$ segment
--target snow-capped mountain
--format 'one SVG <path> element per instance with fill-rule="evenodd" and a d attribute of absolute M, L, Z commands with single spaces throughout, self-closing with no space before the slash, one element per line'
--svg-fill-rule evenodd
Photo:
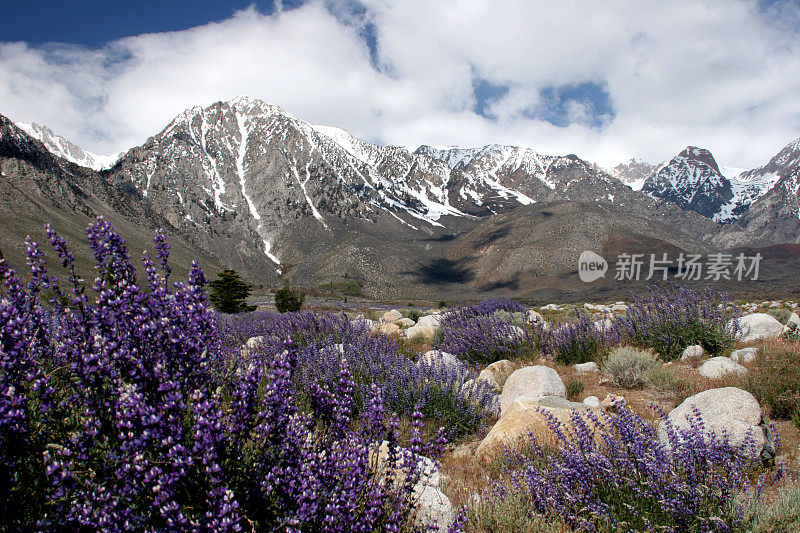
<path fill-rule="evenodd" d="M 646 180 L 658 170 L 660 165 L 656 165 L 634 158 L 629 160 L 607 170 L 608 173 L 621 181 L 636 191 L 641 190 Z"/>
<path fill-rule="evenodd" d="M 501 145 L 472 148 L 449 148 L 380 146 L 365 142 L 336 127 L 310 124 L 273 105 L 255 99 L 241 98 L 185 110 L 145 143 L 126 152 L 113 167 L 100 173 L 69 162 L 54 149 L 9 123 L 0 130 L 0 168 L 7 213 L 21 213 L 8 224 L 29 232 L 23 218 L 30 212 L 40 213 L 38 221 L 55 220 L 73 232 L 98 213 L 133 231 L 142 250 L 153 227 L 165 227 L 184 250 L 197 250 L 206 263 L 233 267 L 257 283 L 276 284 L 278 275 L 308 287 L 359 280 L 369 295 L 406 296 L 410 287 L 446 286 L 460 295 L 464 285 L 510 287 L 530 277 L 531 259 L 538 261 L 537 270 L 558 280 L 575 267 L 555 220 L 570 220 L 571 235 L 591 236 L 592 245 L 619 254 L 640 243 L 686 250 L 689 242 L 704 250 L 718 226 L 703 216 L 634 190 L 595 165 L 574 156 L 543 155 L 529 148 Z M 553 255 L 507 254 L 493 247 L 493 238 L 511 245 L 524 235 L 538 238 L 560 253 Z M 487 232 L 477 231 L 497 214 L 501 221 L 513 219 L 518 212 L 522 217 L 504 242 L 504 222 L 488 226 Z M 502 279 L 489 277 L 491 258 L 506 257 Z M 477 271 L 468 265 L 479 257 L 486 259 Z M 586 229 L 585 212 L 597 214 Z M 0 233 L 0 247 L 13 242 Z M 551 220 L 547 234 L 540 225 Z M 474 231 L 472 239 L 459 238 Z"/>
<path fill-rule="evenodd" d="M 765 245 L 800 242 L 800 138 L 786 146 L 764 166 L 741 173 L 735 182 L 739 196 L 750 200 L 749 209 L 730 227 L 716 238 L 722 245 L 729 246 Z"/>
<path fill-rule="evenodd" d="M 298 219 L 314 218 L 319 230 L 325 232 L 332 220 L 374 219 L 383 214 L 414 230 L 443 226 L 442 217 L 486 216 L 521 205 L 554 200 L 600 201 L 632 205 L 645 199 L 595 166 L 574 156 L 544 156 L 528 148 L 499 145 L 471 148 L 436 149 L 424 145 L 413 152 L 401 147 L 376 145 L 360 140 L 338 128 L 308 124 L 276 106 L 245 97 L 186 110 L 143 145 L 127 152 L 113 170 L 115 178 L 127 180 L 167 219 L 192 231 L 233 234 L 261 250 L 280 270 L 282 253 L 275 247 L 275 239 Z"/>
<path fill-rule="evenodd" d="M 730 180 L 723 176 L 717 163 L 712 154 L 706 149 L 689 146 L 661 167 L 643 183 L 641 190 L 652 197 L 670 201 L 685 209 L 695 211 L 717 222 L 732 222 L 738 214 L 736 201 Z"/>
<path fill-rule="evenodd" d="M 34 123 L 29 124 L 23 122 L 19 122 L 15 124 L 32 137 L 40 141 L 50 152 L 71 162 L 87 168 L 99 171 L 111 168 L 117 161 L 122 154 L 122 152 L 116 154 L 104 155 L 100 155 L 84 150 L 80 147 L 66 139 L 54 133 L 50 128 Z"/>

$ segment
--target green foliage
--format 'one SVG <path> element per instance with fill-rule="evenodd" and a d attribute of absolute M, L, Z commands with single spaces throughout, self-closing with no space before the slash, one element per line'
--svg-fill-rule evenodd
<path fill-rule="evenodd" d="M 363 282 L 356 280 L 350 280 L 346 281 L 329 283 L 320 286 L 321 289 L 331 292 L 347 296 L 364 297 L 365 295 L 362 290 L 363 286 Z"/>
<path fill-rule="evenodd" d="M 752 497 L 743 502 L 741 506 L 745 519 L 742 529 L 755 533 L 794 533 L 800 530 L 800 488 L 796 485 L 789 485 L 780 489 L 774 499 L 766 500 L 762 497 Z"/>
<path fill-rule="evenodd" d="M 577 401 L 585 389 L 585 385 L 580 379 L 572 378 L 573 379 L 568 379 L 565 383 L 567 399 L 571 401 Z"/>
<path fill-rule="evenodd" d="M 438 304 L 438 308 L 445 308 L 447 307 L 447 303 L 444 301 L 440 301 Z"/>
<path fill-rule="evenodd" d="M 660 393 L 666 393 L 675 392 L 680 393 L 688 388 L 689 384 L 684 380 L 678 377 L 671 369 L 657 366 L 648 371 L 645 377 L 646 383 L 655 390 Z"/>
<path fill-rule="evenodd" d="M 775 344 L 765 346 L 754 362 L 750 370 L 743 379 L 743 387 L 753 394 L 766 407 L 771 417 L 781 419 L 790 419 L 795 411 L 800 407 L 800 346 L 794 345 Z"/>
<path fill-rule="evenodd" d="M 628 346 L 621 346 L 613 349 L 603 363 L 602 368 L 603 372 L 611 376 L 614 381 L 618 386 L 626 388 L 634 388 L 644 384 L 647 374 L 657 366 L 658 362 L 658 358 L 652 351 L 639 349 Z"/>
<path fill-rule="evenodd" d="M 300 311 L 305 298 L 305 294 L 298 290 L 292 289 L 288 284 L 276 292 L 274 300 L 276 308 L 280 313 Z"/>
<path fill-rule="evenodd" d="M 416 322 L 423 316 L 422 312 L 416 309 L 410 309 L 403 312 L 404 317 L 415 321 Z"/>
<path fill-rule="evenodd" d="M 226 269 L 218 274 L 218 279 L 212 281 L 208 284 L 210 289 L 209 294 L 209 300 L 218 311 L 225 313 L 237 313 L 253 311 L 257 307 L 248 305 L 245 300 L 250 294 L 251 285 L 243 281 L 235 270 L 231 269 Z"/>
<path fill-rule="evenodd" d="M 466 531 L 508 533 L 512 532 L 521 533 L 570 533 L 577 530 L 570 528 L 562 519 L 538 516 L 530 512 L 529 504 L 527 495 L 520 491 L 512 490 L 504 490 L 496 493 L 472 498 L 468 501 L 468 522 Z"/>
<path fill-rule="evenodd" d="M 792 313 L 792 311 L 788 309 L 784 308 L 779 308 L 775 309 L 771 309 L 766 312 L 774 317 L 783 324 L 786 325 Z"/>
<path fill-rule="evenodd" d="M 795 426 L 799 429 L 800 429 L 800 408 L 796 408 L 792 414 L 792 421 Z"/>

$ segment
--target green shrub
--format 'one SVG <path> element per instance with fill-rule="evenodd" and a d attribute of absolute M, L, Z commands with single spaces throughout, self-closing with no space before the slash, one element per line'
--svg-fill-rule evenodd
<path fill-rule="evenodd" d="M 680 378 L 670 369 L 658 365 L 648 371 L 645 377 L 646 383 L 655 390 L 660 393 L 666 393 L 675 392 L 680 393 L 688 388 L 689 384 L 684 380 Z"/>
<path fill-rule="evenodd" d="M 788 309 L 784 308 L 779 308 L 775 309 L 771 309 L 766 312 L 774 317 L 783 324 L 786 325 L 792 313 L 792 311 Z"/>
<path fill-rule="evenodd" d="M 404 317 L 408 318 L 415 321 L 416 323 L 423 315 L 423 313 L 417 309 L 410 309 L 403 312 Z"/>
<path fill-rule="evenodd" d="M 305 295 L 301 291 L 292 289 L 287 285 L 275 293 L 275 305 L 277 310 L 281 313 L 299 311 L 304 301 Z"/>
<path fill-rule="evenodd" d="M 800 531 L 800 488 L 796 485 L 790 485 L 780 489 L 774 499 L 766 500 L 762 497 L 753 497 L 744 502 L 741 507 L 744 512 L 743 530 L 754 533 L 795 533 Z"/>
<path fill-rule="evenodd" d="M 248 305 L 244 302 L 250 293 L 251 285 L 241 280 L 240 276 L 234 269 L 226 269 L 218 274 L 218 279 L 212 281 L 208 284 L 210 289 L 208 299 L 217 310 L 223 313 L 237 313 L 253 311 L 257 307 Z"/>
<path fill-rule="evenodd" d="M 771 344 L 766 346 L 761 351 L 748 372 L 743 379 L 743 387 L 754 395 L 759 402 L 767 407 L 768 414 L 773 418 L 788 420 L 800 406 L 800 345 Z"/>
<path fill-rule="evenodd" d="M 616 385 L 626 388 L 633 388 L 645 384 L 647 374 L 657 366 L 659 362 L 658 358 L 651 350 L 643 350 L 628 346 L 621 346 L 613 349 L 602 364 L 602 371 L 611 376 Z"/>
<path fill-rule="evenodd" d="M 445 308 L 447 307 L 447 303 L 444 301 L 440 301 L 438 304 L 438 308 Z"/>
<path fill-rule="evenodd" d="M 562 520 L 537 516 L 530 512 L 527 495 L 513 488 L 505 488 L 495 494 L 484 495 L 470 499 L 468 503 L 468 521 L 466 531 L 472 532 L 525 533 L 570 533 L 577 530 L 572 529 Z"/>
<path fill-rule="evenodd" d="M 568 379 L 565 383 L 567 399 L 571 401 L 577 401 L 585 389 L 584 383 L 579 379 L 571 378 L 573 379 Z"/>
<path fill-rule="evenodd" d="M 795 426 L 799 429 L 800 429 L 800 408 L 796 408 L 792 414 L 792 421 Z"/>
<path fill-rule="evenodd" d="M 364 297 L 365 295 L 362 290 L 364 284 L 360 281 L 354 280 L 347 280 L 349 281 L 334 282 L 321 285 L 320 288 L 326 291 L 340 294 L 346 296 Z"/>

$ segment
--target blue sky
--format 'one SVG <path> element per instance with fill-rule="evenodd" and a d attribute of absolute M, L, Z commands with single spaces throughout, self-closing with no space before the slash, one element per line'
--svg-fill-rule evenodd
<path fill-rule="evenodd" d="M 319 0 L 271 2 L 196 2 L 171 0 L 130 2 L 5 0 L 0 25 L 0 112 L 18 121 L 41 123 L 90 150 L 103 153 L 118 151 L 143 142 L 185 108 L 246 95 L 272 102 L 311 122 L 339 126 L 364 139 L 393 144 L 477 145 L 493 142 L 530 146 L 544 153 L 574 153 L 608 165 L 634 156 L 654 162 L 667 159 L 689 144 L 709 147 L 723 164 L 746 167 L 759 165 L 800 134 L 800 16 L 797 2 L 786 0 L 655 0 L 595 2 L 591 0 L 508 2 L 469 0 L 445 4 L 423 0 Z"/>
<path fill-rule="evenodd" d="M 0 41 L 23 41 L 33 44 L 60 42 L 96 47 L 117 39 L 141 34 L 183 30 L 230 18 L 235 12 L 253 5 L 262 13 L 271 13 L 275 11 L 275 2 L 254 1 L 248 0 L 220 2 L 199 2 L 195 0 L 147 0 L 125 1 L 90 0 L 4 0 L 0 20 Z M 290 2 L 285 2 L 285 8 L 291 7 Z"/>

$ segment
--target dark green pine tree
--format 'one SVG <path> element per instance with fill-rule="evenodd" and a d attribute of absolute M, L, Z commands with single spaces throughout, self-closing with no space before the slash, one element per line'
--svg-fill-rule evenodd
<path fill-rule="evenodd" d="M 294 290 L 289 287 L 289 285 L 275 292 L 275 304 L 276 308 L 280 313 L 289 312 L 295 312 L 300 310 L 304 301 L 305 294 L 298 290 Z"/>
<path fill-rule="evenodd" d="M 210 290 L 209 299 L 217 310 L 224 313 L 237 313 L 253 311 L 257 307 L 248 305 L 245 300 L 250 294 L 251 285 L 248 284 L 241 279 L 239 274 L 234 269 L 226 269 L 218 274 L 218 279 L 214 280 L 209 283 Z"/>

